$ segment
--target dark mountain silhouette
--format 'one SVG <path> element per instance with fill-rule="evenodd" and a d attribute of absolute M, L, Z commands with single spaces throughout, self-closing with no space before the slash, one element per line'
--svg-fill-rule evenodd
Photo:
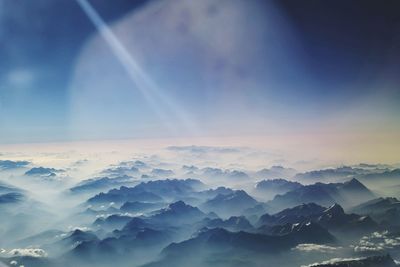
<path fill-rule="evenodd" d="M 243 190 L 238 190 L 230 194 L 225 195 L 223 194 L 219 194 L 215 197 L 207 201 L 200 206 L 201 209 L 208 212 L 214 212 L 221 216 L 225 217 L 229 217 L 233 215 L 240 215 L 245 210 L 253 207 L 259 203 Z"/>

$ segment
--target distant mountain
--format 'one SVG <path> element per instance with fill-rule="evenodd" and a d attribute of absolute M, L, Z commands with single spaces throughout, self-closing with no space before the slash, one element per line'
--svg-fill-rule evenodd
<path fill-rule="evenodd" d="M 92 224 L 96 227 L 99 227 L 105 230 L 111 230 L 120 229 L 126 225 L 132 218 L 131 216 L 130 216 L 114 214 L 104 218 L 99 218 Z"/>
<path fill-rule="evenodd" d="M 51 250 L 58 251 L 58 252 L 62 251 L 66 251 L 74 248 L 84 242 L 91 242 L 96 241 L 96 243 L 99 239 L 94 233 L 87 231 L 76 229 L 68 235 L 60 240 L 48 246 L 47 247 Z"/>
<path fill-rule="evenodd" d="M 134 217 L 119 231 L 115 231 L 119 236 L 122 235 L 136 235 L 137 233 L 145 228 L 152 228 L 152 225 L 147 221 L 144 218 Z"/>
<path fill-rule="evenodd" d="M 258 222 L 258 225 L 281 225 L 289 223 L 289 224 L 298 223 L 314 219 L 322 214 L 326 209 L 326 208 L 318 205 L 314 203 L 309 203 L 307 204 L 303 204 L 290 208 L 284 210 L 273 215 L 265 214 L 261 216 Z"/>
<path fill-rule="evenodd" d="M 25 197 L 22 193 L 16 192 L 9 192 L 11 193 L 0 194 L 0 205 L 5 204 L 9 204 L 18 203 L 23 201 Z"/>
<path fill-rule="evenodd" d="M 212 228 L 222 228 L 226 229 L 230 231 L 242 231 L 249 230 L 253 229 L 253 227 L 249 221 L 243 216 L 233 216 L 225 220 L 219 218 L 213 219 L 205 218 L 201 223 L 203 227 Z"/>
<path fill-rule="evenodd" d="M 255 190 L 260 196 L 263 195 L 270 196 L 272 197 L 278 194 L 283 194 L 293 190 L 301 188 L 303 185 L 297 182 L 294 182 L 283 179 L 270 179 L 268 180 L 263 180 L 257 183 L 255 189 Z"/>
<path fill-rule="evenodd" d="M 22 189 L 18 188 L 14 186 L 0 181 L 0 194 L 9 193 L 22 193 Z"/>
<path fill-rule="evenodd" d="M 308 243 L 316 243 L 321 244 L 326 243 L 330 243 L 335 241 L 335 237 L 328 232 L 329 231 L 324 228 L 315 222 L 307 221 L 300 223 L 293 223 L 295 224 L 288 223 L 281 225 L 277 225 L 270 227 L 263 227 L 257 230 L 261 233 L 274 236 L 282 236 L 291 235 L 293 239 L 303 242 Z"/>
<path fill-rule="evenodd" d="M 224 170 L 219 168 L 215 168 L 207 167 L 200 170 L 202 176 L 207 178 L 214 179 L 226 179 L 232 181 L 240 181 L 247 180 L 249 179 L 249 175 L 245 172 L 240 170 Z"/>
<path fill-rule="evenodd" d="M 220 194 L 223 195 L 228 195 L 234 193 L 234 190 L 230 188 L 224 187 L 220 186 L 222 187 L 219 187 L 214 189 L 210 189 L 197 192 L 194 193 L 194 196 L 200 199 L 206 200 L 209 199 L 213 198 Z"/>
<path fill-rule="evenodd" d="M 154 215 L 150 217 L 151 221 L 154 222 L 165 224 L 179 225 L 180 224 L 191 224 L 199 221 L 205 218 L 207 216 L 197 208 L 186 204 L 182 201 L 178 201 L 167 206 L 167 208 L 157 211 Z"/>
<path fill-rule="evenodd" d="M 13 169 L 22 168 L 27 166 L 31 163 L 28 161 L 20 161 L 4 160 L 0 160 L 0 170 L 9 170 Z"/>
<path fill-rule="evenodd" d="M 137 175 L 140 173 L 138 168 L 134 166 L 118 166 L 114 167 L 108 168 L 102 171 L 101 174 L 103 174 L 108 175 L 113 177 L 116 176 L 124 176 L 128 175 L 129 176 L 133 175 Z"/>
<path fill-rule="evenodd" d="M 247 180 L 249 179 L 249 175 L 246 172 L 237 170 L 234 170 L 226 172 L 227 177 L 231 180 L 235 180 L 239 181 L 243 180 Z"/>
<path fill-rule="evenodd" d="M 128 201 L 154 202 L 162 202 L 163 200 L 161 197 L 151 192 L 145 191 L 142 189 L 134 187 L 132 188 L 123 186 L 118 189 L 113 189 L 105 193 L 100 193 L 89 199 L 87 202 L 91 204 L 95 204 L 112 203 L 110 202 L 119 203 L 124 203 Z"/>
<path fill-rule="evenodd" d="M 375 172 L 370 173 L 358 176 L 357 178 L 364 183 L 378 187 L 394 185 L 399 185 L 400 183 L 400 169 L 393 169 L 395 170 L 390 170 Z"/>
<path fill-rule="evenodd" d="M 174 173 L 172 170 L 166 169 L 165 169 L 156 168 L 151 171 L 151 174 L 159 177 L 165 177 L 163 178 L 171 177 L 175 174 Z"/>
<path fill-rule="evenodd" d="M 53 177 L 51 176 L 56 176 L 56 173 L 62 172 L 66 172 L 64 170 L 52 168 L 39 167 L 35 167 L 25 172 L 25 175 L 32 176 L 48 176 Z"/>
<path fill-rule="evenodd" d="M 113 189 L 105 193 L 101 193 L 89 199 L 88 203 L 92 204 L 111 203 L 109 202 L 120 203 L 139 201 L 142 202 L 162 202 L 165 200 L 174 200 L 181 197 L 190 196 L 197 191 L 205 190 L 205 186 L 201 181 L 193 179 L 187 179 L 183 180 L 179 179 L 166 179 L 164 180 L 160 180 L 143 182 L 133 187 L 129 187 L 123 186 L 118 189 Z"/>
<path fill-rule="evenodd" d="M 163 180 L 159 180 L 146 182 L 143 182 L 136 186 L 135 189 L 151 192 L 165 198 L 173 200 L 180 196 L 191 196 L 192 193 L 206 189 L 206 187 L 201 181 L 194 179 L 167 179 Z"/>
<path fill-rule="evenodd" d="M 163 203 L 151 203 L 145 202 L 136 201 L 132 202 L 125 202 L 120 208 L 121 211 L 124 212 L 140 213 L 152 211 L 162 208 L 162 207 L 166 205 Z"/>
<path fill-rule="evenodd" d="M 299 181 L 309 182 L 338 181 L 351 178 L 357 175 L 369 173 L 370 172 L 366 170 L 361 168 L 355 168 L 347 166 L 342 166 L 344 167 L 333 168 L 318 170 L 308 171 L 310 172 L 299 173 L 294 176 L 294 180 Z"/>
<path fill-rule="evenodd" d="M 208 212 L 214 212 L 221 216 L 226 217 L 235 216 L 240 216 L 244 210 L 255 206 L 259 203 L 243 190 L 237 190 L 230 194 L 219 194 L 215 197 L 207 201 L 200 206 L 201 209 Z"/>
<path fill-rule="evenodd" d="M 292 178 L 297 172 L 295 169 L 282 167 L 283 166 L 272 166 L 272 167 L 268 169 L 266 168 L 256 172 L 255 175 L 256 178 L 269 179 L 284 178 L 289 179 L 287 178 Z"/>
<path fill-rule="evenodd" d="M 327 262 L 313 264 L 305 266 L 306 267 L 393 267 L 400 266 L 389 256 L 391 255 L 388 255 L 384 256 L 374 256 L 366 258 L 358 259 L 334 259 L 326 261 Z"/>
<path fill-rule="evenodd" d="M 123 175 L 124 176 L 112 177 L 114 178 L 104 177 L 93 178 L 91 179 L 85 180 L 81 182 L 75 186 L 71 188 L 70 187 L 70 191 L 74 193 L 93 192 L 100 192 L 104 190 L 108 190 L 114 188 L 116 188 L 122 186 L 131 186 L 137 183 L 131 176 Z"/>
<path fill-rule="evenodd" d="M 362 216 L 355 214 L 346 214 L 341 206 L 337 204 L 334 204 L 323 212 L 315 221 L 322 226 L 330 230 L 338 231 L 356 235 L 360 233 L 368 233 L 372 231 L 379 229 L 377 223 L 368 216 Z"/>
<path fill-rule="evenodd" d="M 301 187 L 297 189 L 290 191 L 282 195 L 278 195 L 271 201 L 266 204 L 276 209 L 282 209 L 302 204 L 303 203 L 310 203 L 312 202 L 323 206 L 327 206 L 338 203 L 347 207 L 375 198 L 372 192 L 356 179 L 352 178 L 350 181 L 343 183 L 329 183 L 331 184 L 317 183 Z"/>
<path fill-rule="evenodd" d="M 382 222 L 388 225 L 400 225 L 400 202 L 397 198 L 378 198 L 361 204 L 351 209 L 352 212 L 363 215 L 368 215 L 378 222 Z"/>

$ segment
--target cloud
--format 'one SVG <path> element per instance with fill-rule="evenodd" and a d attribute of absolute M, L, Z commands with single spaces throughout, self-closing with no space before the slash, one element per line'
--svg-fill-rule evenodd
<path fill-rule="evenodd" d="M 314 263 L 307 265 L 303 265 L 300 267 L 312 267 L 322 265 L 333 264 L 344 261 L 354 261 L 362 259 L 360 258 L 334 258 L 332 259 L 318 263 Z"/>
<path fill-rule="evenodd" d="M 233 153 L 240 153 L 242 149 L 241 148 L 233 147 L 226 147 L 206 146 L 198 146 L 192 145 L 190 146 L 171 146 L 167 147 L 167 150 L 178 152 L 183 152 L 195 154 L 219 153 L 225 154 L 228 153 L 228 154 Z"/>
<path fill-rule="evenodd" d="M 382 252 L 387 250 L 400 248 L 400 236 L 396 236 L 389 234 L 388 230 L 383 232 L 375 232 L 368 236 L 365 236 L 361 238 L 358 244 L 354 246 L 354 251 L 357 252 Z"/>
<path fill-rule="evenodd" d="M 4 160 L 0 160 L 0 170 L 6 170 L 20 168 L 25 167 L 31 163 L 28 161 L 18 161 Z"/>
<path fill-rule="evenodd" d="M 8 254 L 12 256 L 20 256 L 39 257 L 47 257 L 47 252 L 42 249 L 36 248 L 24 248 L 26 249 L 21 248 L 17 248 L 9 251 Z"/>
<path fill-rule="evenodd" d="M 292 249 L 295 250 L 306 252 L 314 252 L 314 251 L 318 252 L 327 253 L 331 253 L 339 249 L 341 249 L 341 247 L 334 247 L 326 245 L 313 244 L 309 243 L 303 243 L 305 244 L 300 244 L 296 246 L 296 247 Z"/>
<path fill-rule="evenodd" d="M 163 176 L 167 177 L 175 175 L 173 174 L 175 173 L 171 170 L 167 169 L 165 169 L 156 168 L 151 171 L 151 174 L 158 176 Z"/>

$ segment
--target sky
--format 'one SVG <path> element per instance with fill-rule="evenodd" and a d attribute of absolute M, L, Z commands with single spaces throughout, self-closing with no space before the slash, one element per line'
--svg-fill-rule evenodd
<path fill-rule="evenodd" d="M 152 1 L 104 0 L 49 0 L 23 1 L 0 0 L 0 143 L 7 144 L 19 143 L 119 139 L 170 138 L 191 139 L 213 137 L 219 140 L 229 137 L 258 140 L 277 146 L 289 145 L 305 149 L 318 146 L 321 151 L 328 146 L 339 149 L 341 154 L 377 153 L 376 158 L 395 161 L 400 144 L 400 33 L 399 1 L 389 1 L 382 3 L 371 1 L 321 1 L 203 0 L 156 0 Z"/>

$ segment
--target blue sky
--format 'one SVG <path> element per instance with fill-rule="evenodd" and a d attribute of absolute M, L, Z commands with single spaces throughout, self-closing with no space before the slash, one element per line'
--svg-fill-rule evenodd
<path fill-rule="evenodd" d="M 398 28 L 400 22 L 396 12 L 399 5 L 396 1 L 389 1 L 384 5 L 362 1 L 215 1 L 211 0 L 201 1 L 170 0 L 160 1 L 108 1 L 102 0 L 82 1 L 90 6 L 104 25 L 94 24 L 87 11 L 76 1 L 55 1 L 46 0 L 22 2 L 0 0 L 0 138 L 1 143 L 46 142 L 72 140 L 133 138 L 174 136 L 178 137 L 235 135 L 302 134 L 309 132 L 325 132 L 341 134 L 399 134 L 399 98 L 400 42 Z M 111 39 L 98 32 L 105 29 L 111 34 Z"/>

